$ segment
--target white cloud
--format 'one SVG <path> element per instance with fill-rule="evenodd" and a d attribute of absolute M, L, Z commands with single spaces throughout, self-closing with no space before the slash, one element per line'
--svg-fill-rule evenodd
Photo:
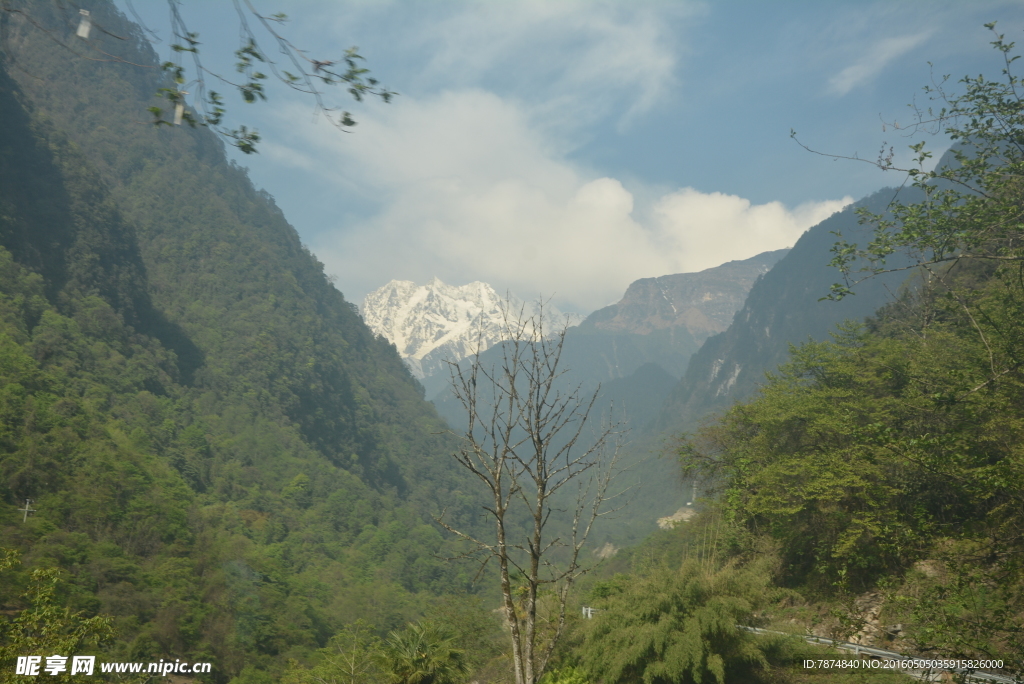
<path fill-rule="evenodd" d="M 612 113 L 622 122 L 643 113 L 662 100 L 674 84 L 680 48 L 676 27 L 704 9 L 699 1 L 633 4 L 607 0 L 523 0 L 515 2 L 462 2 L 409 5 L 410 20 L 396 25 L 390 45 L 407 57 L 406 63 L 416 64 L 405 79 L 409 87 L 397 89 L 414 94 L 483 86 L 516 98 L 540 125 L 574 129 Z M 338 20 L 338 31 L 350 23 L 350 17 L 342 15 Z"/>
<path fill-rule="evenodd" d="M 840 96 L 845 95 L 855 88 L 867 82 L 879 74 L 889 63 L 905 54 L 925 41 L 931 36 L 931 31 L 884 39 L 871 45 L 867 51 L 858 61 L 844 69 L 829 79 L 829 91 Z"/>
<path fill-rule="evenodd" d="M 638 212 L 633 194 L 616 178 L 596 178 L 560 158 L 546 138 L 530 125 L 520 106 L 481 90 L 450 91 L 424 101 L 406 97 L 359 125 L 359 135 L 340 138 L 324 126 L 301 128 L 308 144 L 337 177 L 336 187 L 355 184 L 369 193 L 387 198 L 377 214 L 354 225 L 340 225 L 322 234 L 313 247 L 330 272 L 339 274 L 339 287 L 354 300 L 394 278 L 424 282 L 434 275 L 455 285 L 480 279 L 527 298 L 555 294 L 557 305 L 586 312 L 620 297 L 630 282 L 639 278 L 700 269 L 792 244 L 804 230 L 840 208 L 850 199 L 805 204 L 791 210 L 776 202 L 756 206 L 742 198 L 686 188 L 664 195 Z"/>
<path fill-rule="evenodd" d="M 425 182 L 449 182 L 476 187 L 487 187 L 503 179 L 533 176 L 538 183 L 560 187 L 568 181 L 566 169 L 548 158 L 545 151 L 553 144 L 533 130 L 521 108 L 483 90 L 469 89 L 457 92 L 447 91 L 421 101 L 408 96 L 400 98 L 392 105 L 375 111 L 376 118 L 367 118 L 357 127 L 358 134 L 334 140 L 333 148 L 340 154 L 358 158 L 361 178 L 379 188 L 405 187 Z"/>
<path fill-rule="evenodd" d="M 344 293 L 354 301 L 394 278 L 422 283 L 434 276 L 454 285 L 480 279 L 525 298 L 553 294 L 559 307 L 587 311 L 619 298 L 629 283 L 639 278 L 703 269 L 793 244 L 802 232 L 841 207 L 848 199 L 805 204 L 791 209 L 777 202 L 755 205 L 740 197 L 685 188 L 657 193 L 580 167 L 566 159 L 576 137 L 591 135 L 601 120 L 626 124 L 670 98 L 682 54 L 681 27 L 703 7 L 695 2 L 632 4 L 600 0 L 518 1 L 407 5 L 408 21 L 396 23 L 389 41 L 411 67 L 404 93 L 387 106 L 361 108 L 354 135 L 340 135 L 327 125 L 314 126 L 303 108 L 280 107 L 278 133 L 285 146 L 264 148 L 275 164 L 313 174 L 328 191 L 323 198 L 342 219 L 307 238 Z M 376 209 L 350 219 L 355 205 Z M 379 12 L 378 4 L 360 11 Z"/>
<path fill-rule="evenodd" d="M 680 272 L 701 270 L 735 259 L 748 258 L 759 253 L 792 245 L 806 229 L 818 223 L 853 201 L 851 197 L 802 204 L 791 210 L 778 201 L 755 205 L 739 196 L 716 193 L 704 194 L 690 187 L 662 197 L 655 206 L 655 214 L 664 248 L 673 255 Z"/>

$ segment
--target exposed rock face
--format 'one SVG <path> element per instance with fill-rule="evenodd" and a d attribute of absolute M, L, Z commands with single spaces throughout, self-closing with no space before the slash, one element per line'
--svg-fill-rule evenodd
<path fill-rule="evenodd" d="M 669 516 L 665 516 L 657 519 L 657 524 L 659 528 L 665 530 L 674 528 L 679 522 L 686 522 L 696 515 L 696 509 L 684 507 L 678 509 L 675 513 Z"/>
<path fill-rule="evenodd" d="M 678 328 L 684 329 L 695 338 L 703 339 L 728 328 L 735 313 L 742 308 L 747 295 L 757 278 L 769 271 L 789 250 L 785 249 L 763 253 L 746 260 L 728 262 L 720 266 L 693 273 L 682 273 L 638 280 L 630 285 L 621 301 L 591 314 L 580 326 L 580 332 L 592 330 L 610 333 L 628 333 L 646 335 L 662 330 Z"/>
<path fill-rule="evenodd" d="M 458 361 L 480 350 L 486 350 L 503 339 L 502 298 L 489 284 L 477 281 L 461 286 L 448 285 L 436 277 L 423 286 L 409 281 L 394 280 L 366 296 L 362 308 L 363 318 L 373 332 L 383 336 L 394 344 L 413 374 L 420 379 L 447 371 L 446 360 Z M 565 322 L 565 316 L 552 306 L 544 306 L 547 325 L 559 325 Z M 577 323 L 580 317 L 570 317 L 570 323 Z M 531 315 L 534 308 L 527 306 L 526 315 Z M 520 303 L 514 299 L 512 303 L 518 310 Z"/>
<path fill-rule="evenodd" d="M 880 615 L 882 611 L 884 601 L 880 592 L 868 592 L 856 598 L 854 605 L 855 613 L 852 617 L 862 625 L 859 630 L 849 638 L 849 642 L 869 646 L 874 646 L 883 633 L 880 620 Z"/>
<path fill-rule="evenodd" d="M 676 274 L 638 280 L 630 285 L 621 301 L 592 313 L 569 335 L 565 356 L 569 366 L 601 382 L 628 377 L 646 363 L 654 363 L 676 378 L 682 376 L 690 358 L 710 336 L 726 330 L 732 322 L 734 314 L 742 308 L 747 295 L 758 278 L 769 271 L 789 251 L 784 249 L 760 254 L 749 259 L 731 262 L 699 272 Z"/>

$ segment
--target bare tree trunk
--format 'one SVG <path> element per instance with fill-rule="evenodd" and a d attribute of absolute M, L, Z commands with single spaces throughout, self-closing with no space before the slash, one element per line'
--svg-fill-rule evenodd
<path fill-rule="evenodd" d="M 445 523 L 442 515 L 438 522 L 472 546 L 463 557 L 497 560 L 505 618 L 510 635 L 516 684 L 534 684 L 541 677 L 566 624 L 566 611 L 574 580 L 587 570 L 580 564 L 580 553 L 596 519 L 607 512 L 618 449 L 606 463 L 602 459 L 611 437 L 619 433 L 617 424 L 608 424 L 588 447 L 577 446 L 596 403 L 597 392 L 583 396 L 579 386 L 561 390 L 565 370 L 559 365 L 568 325 L 546 337 L 542 302 L 536 315 L 527 318 L 524 307 L 513 312 L 508 299 L 503 309 L 505 333 L 500 367 L 484 368 L 478 352 L 468 370 L 450 363 L 452 388 L 468 415 L 468 426 L 455 459 L 489 489 L 493 507 L 485 507 L 497 524 L 494 542 L 476 538 Z M 546 535 L 552 512 L 552 498 L 569 482 L 578 486 L 570 540 Z M 539 602 L 544 585 L 551 585 L 558 605 L 554 632 L 542 638 L 537 626 Z M 509 511 L 525 509 L 531 527 L 522 540 L 508 539 Z M 556 547 L 568 547 L 570 559 L 558 568 L 549 558 L 549 552 Z"/>

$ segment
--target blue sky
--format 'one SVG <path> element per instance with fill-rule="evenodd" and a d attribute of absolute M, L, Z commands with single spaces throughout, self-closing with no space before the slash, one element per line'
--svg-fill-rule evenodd
<path fill-rule="evenodd" d="M 996 19 L 1009 40 L 1024 38 L 1024 2 L 612 2 L 567 0 L 447 2 L 305 0 L 275 3 L 253 0 L 262 13 L 287 12 L 289 38 L 317 58 L 335 58 L 356 44 L 376 76 L 399 95 L 389 106 L 375 101 L 349 107 L 360 124 L 345 135 L 315 116 L 311 101 L 281 88 L 272 89 L 267 104 L 231 106 L 234 120 L 258 128 L 265 141 L 258 156 L 238 156 L 257 184 L 270 192 L 348 298 L 356 302 L 392 278 L 424 282 L 434 275 L 456 285 L 479 279 L 523 297 L 552 296 L 561 308 L 586 313 L 617 299 L 636 278 L 702 269 L 792 244 L 803 231 L 853 199 L 904 179 L 863 164 L 814 156 L 789 139 L 790 128 L 816 150 L 875 158 L 883 142 L 895 146 L 897 162 L 909 158 L 904 128 L 911 120 L 909 102 L 926 103 L 921 88 L 943 74 L 997 76 L 1003 66 L 982 24 Z M 230 2 L 184 0 L 182 14 L 204 43 L 204 61 L 228 72 L 239 26 Z M 166 4 L 153 0 L 134 0 L 139 14 L 165 39 Z M 167 40 L 155 47 L 167 56 Z"/>

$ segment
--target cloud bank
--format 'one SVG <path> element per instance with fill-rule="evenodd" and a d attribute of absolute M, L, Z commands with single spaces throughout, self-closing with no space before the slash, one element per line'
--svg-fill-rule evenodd
<path fill-rule="evenodd" d="M 341 45 L 360 44 L 375 75 L 401 94 L 392 104 L 351 105 L 341 90 L 339 106 L 352 107 L 360 123 L 349 136 L 313 122 L 308 100 L 275 97 L 258 123 L 266 141 L 257 165 L 310 245 L 354 302 L 394 277 L 423 282 L 436 275 L 455 285 L 479 279 L 527 297 L 539 292 L 557 295 L 556 305 L 586 311 L 615 300 L 635 278 L 697 270 L 795 243 L 801 232 L 843 205 L 846 192 L 860 196 L 891 180 L 855 165 L 830 164 L 803 154 L 785 135 L 794 127 L 820 148 L 850 153 L 876 149 L 884 137 L 875 119 L 904 109 L 927 57 L 939 52 L 936 64 L 977 65 L 979 74 L 991 60 L 981 24 L 1008 1 L 945 5 L 873 2 L 835 7 L 822 2 L 805 12 L 787 13 L 692 0 L 627 3 L 615 0 L 415 3 L 402 0 L 295 0 L 293 32 L 313 56 L 334 56 Z"/>
<path fill-rule="evenodd" d="M 639 278 L 699 270 L 793 244 L 803 231 L 850 203 L 850 197 L 788 208 L 777 202 L 755 205 L 740 197 L 685 188 L 666 193 L 632 192 L 618 179 L 591 175 L 557 155 L 556 148 L 532 123 L 521 107 L 484 90 L 449 91 L 421 101 L 406 96 L 359 126 L 359 134 L 340 139 L 325 127 L 306 126 L 297 132 L 308 138 L 305 147 L 325 156 L 315 166 L 331 165 L 336 187 L 356 186 L 366 193 L 386 198 L 378 212 L 362 221 L 324 231 L 312 246 L 345 293 L 355 301 L 393 278 L 423 282 L 436 275 L 449 284 L 481 280 L 524 297 L 553 296 L 558 306 L 586 313 L 619 298 L 629 283 Z M 306 165 L 291 152 L 277 159 L 281 164 Z M 655 197 L 639 207 L 636 194 Z"/>

